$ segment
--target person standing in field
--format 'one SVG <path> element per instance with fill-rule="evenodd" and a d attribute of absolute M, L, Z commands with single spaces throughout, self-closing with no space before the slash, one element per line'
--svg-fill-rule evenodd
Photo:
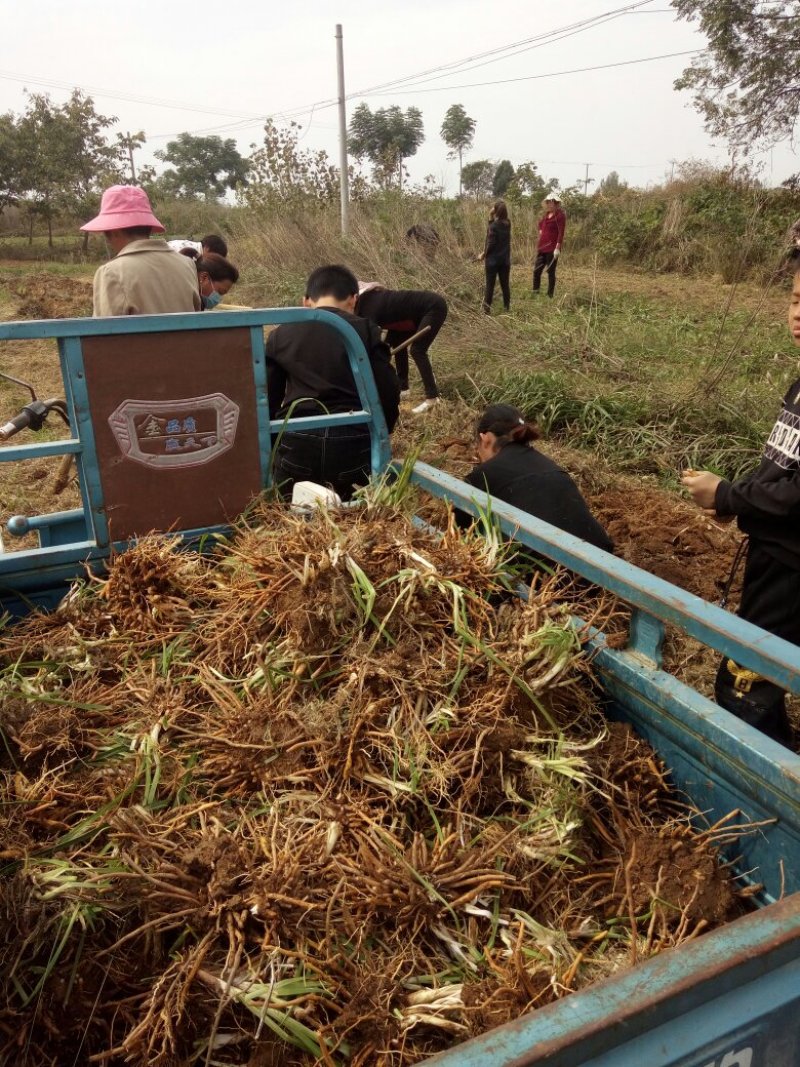
<path fill-rule="evenodd" d="M 547 296 L 553 299 L 556 283 L 556 271 L 564 237 L 566 224 L 566 217 L 557 194 L 551 190 L 543 202 L 544 212 L 538 223 L 538 236 L 537 253 L 533 273 L 533 293 L 539 293 L 542 273 L 546 269 L 548 277 Z"/>
<path fill-rule="evenodd" d="M 485 313 L 489 315 L 494 293 L 495 283 L 499 279 L 505 311 L 510 310 L 511 225 L 506 204 L 502 200 L 497 200 L 491 210 L 484 250 L 480 257 L 485 263 L 485 289 L 483 307 Z"/>
<path fill-rule="evenodd" d="M 387 342 L 393 349 L 421 330 L 426 331 L 407 348 L 395 353 L 395 363 L 402 393 L 407 396 L 409 392 L 409 352 L 417 367 L 425 390 L 425 399 L 411 410 L 413 414 L 423 414 L 440 402 L 439 390 L 428 353 L 448 314 L 448 305 L 440 294 L 428 291 L 386 289 L 376 283 L 359 282 L 359 294 L 354 314 L 371 321 L 387 332 Z"/>
<path fill-rule="evenodd" d="M 195 264 L 184 256 L 176 255 L 164 239 L 151 240 L 151 234 L 164 234 L 164 228 L 154 215 L 147 194 L 140 187 L 117 185 L 104 190 L 99 215 L 81 227 L 82 231 L 102 233 L 114 258 L 96 271 L 93 282 L 93 313 L 95 317 L 186 312 L 199 311 L 202 307 Z"/>
<path fill-rule="evenodd" d="M 800 645 L 800 378 L 791 385 L 783 399 L 782 409 L 766 443 L 759 467 L 747 477 L 731 482 L 709 471 L 686 471 L 681 478 L 696 504 L 720 519 L 736 518 L 741 531 L 749 536 L 741 598 L 738 614 L 742 618 L 794 644 Z M 723 657 L 716 676 L 715 693 L 717 703 L 782 744 L 790 744 L 792 734 L 785 703 L 785 693 L 779 686 Z M 793 286 L 787 322 L 794 344 L 800 348 L 800 246 L 790 256 Z"/>

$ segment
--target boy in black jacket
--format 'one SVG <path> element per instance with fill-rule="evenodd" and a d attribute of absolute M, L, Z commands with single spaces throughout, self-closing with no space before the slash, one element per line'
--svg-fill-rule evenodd
<path fill-rule="evenodd" d="M 767 441 L 760 465 L 751 475 L 732 483 L 708 471 L 684 473 L 682 480 L 697 504 L 721 518 L 736 516 L 740 530 L 750 536 L 739 613 L 741 617 L 790 642 L 800 645 L 800 379 L 796 380 L 785 395 L 782 410 Z M 723 658 L 716 680 L 715 693 L 718 703 L 781 743 L 788 745 L 792 737 L 782 688 L 739 667 L 733 661 Z M 800 250 L 793 255 L 794 280 L 788 322 L 794 343 L 800 347 Z"/>
<path fill-rule="evenodd" d="M 271 418 L 297 417 L 360 410 L 361 404 L 344 343 L 339 334 L 323 323 L 314 321 L 283 324 L 270 333 L 266 343 L 267 388 Z M 308 480 L 332 487 L 344 501 L 352 496 L 354 487 L 368 483 L 371 471 L 371 438 L 367 425 L 341 426 L 292 432 L 290 420 L 275 449 L 273 480 L 284 498 L 290 499 L 295 482 Z M 358 281 L 345 266 L 334 265 L 317 268 L 308 278 L 304 307 L 321 308 L 340 317 L 355 329 L 365 346 L 389 432 L 393 430 L 399 415 L 399 383 L 391 362 L 390 352 L 376 325 L 352 314 L 358 294 Z"/>

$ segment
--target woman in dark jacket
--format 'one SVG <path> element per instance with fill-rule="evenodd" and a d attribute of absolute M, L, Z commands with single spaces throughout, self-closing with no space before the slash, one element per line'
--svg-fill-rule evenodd
<path fill-rule="evenodd" d="M 519 410 L 507 404 L 495 404 L 488 407 L 477 423 L 477 456 L 480 462 L 466 477 L 466 482 L 499 500 L 504 501 L 605 551 L 613 552 L 613 543 L 603 528 L 591 513 L 577 486 L 567 472 L 531 445 L 539 436 L 538 428 L 526 420 Z"/>
<path fill-rule="evenodd" d="M 480 257 L 485 263 L 485 291 L 483 303 L 483 311 L 489 315 L 494 293 L 495 281 L 499 279 L 505 311 L 510 309 L 510 268 L 511 264 L 510 251 L 511 226 L 505 201 L 497 200 L 491 210 L 484 250 Z"/>

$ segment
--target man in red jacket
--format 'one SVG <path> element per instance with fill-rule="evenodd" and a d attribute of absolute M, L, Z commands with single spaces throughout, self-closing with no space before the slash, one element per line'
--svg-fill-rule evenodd
<path fill-rule="evenodd" d="M 566 222 L 566 216 L 561 206 L 560 200 L 556 192 L 550 191 L 544 201 L 544 214 L 540 219 L 538 225 L 539 233 L 536 258 L 533 274 L 533 293 L 539 293 L 542 273 L 546 268 L 548 276 L 548 297 L 553 298 L 555 289 L 557 263 L 564 237 Z"/>

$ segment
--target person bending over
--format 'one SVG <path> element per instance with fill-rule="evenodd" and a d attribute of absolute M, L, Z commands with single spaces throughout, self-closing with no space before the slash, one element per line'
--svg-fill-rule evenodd
<path fill-rule="evenodd" d="M 193 250 L 185 250 L 183 254 L 187 255 L 195 261 L 199 289 L 204 310 L 210 310 L 217 306 L 239 280 L 239 271 L 230 261 L 220 255 L 210 252 L 200 256 Z"/>
<path fill-rule="evenodd" d="M 137 186 L 112 186 L 103 193 L 99 214 L 80 228 L 85 232 L 102 232 L 114 258 L 96 271 L 93 282 L 93 313 L 95 317 L 186 312 L 198 311 L 202 307 L 195 267 L 187 258 L 174 254 L 164 239 L 151 240 L 151 233 L 164 233 L 164 228 L 154 215 L 147 194 Z"/>
<path fill-rule="evenodd" d="M 731 482 L 708 471 L 686 471 L 681 479 L 697 505 L 721 519 L 736 518 L 741 531 L 749 536 L 739 613 L 742 618 L 794 644 L 800 645 L 800 378 L 791 385 L 784 397 L 781 411 L 766 443 L 759 467 L 747 477 Z M 782 744 L 790 744 L 792 733 L 786 709 L 785 693 L 779 686 L 739 666 L 733 660 L 723 657 L 716 676 L 715 693 L 717 703 Z M 790 255 L 793 283 L 788 319 L 792 342 L 800 348 L 800 247 Z"/>
<path fill-rule="evenodd" d="M 412 409 L 414 414 L 424 413 L 436 405 L 441 397 L 428 353 L 447 316 L 448 307 L 444 297 L 431 291 L 399 290 L 386 289 L 375 283 L 360 283 L 356 314 L 375 323 L 387 332 L 387 343 L 394 348 L 427 326 L 427 331 L 410 346 L 410 354 L 418 369 L 423 383 L 426 399 Z M 409 388 L 409 348 L 395 353 L 395 362 L 402 392 L 407 395 Z"/>
<path fill-rule="evenodd" d="M 189 255 L 193 258 L 211 253 L 227 258 L 228 252 L 227 244 L 221 236 L 214 234 L 208 234 L 199 241 L 184 239 L 175 239 L 167 242 L 170 248 L 185 255 Z"/>
<path fill-rule="evenodd" d="M 604 529 L 591 513 L 579 489 L 569 474 L 551 459 L 533 447 L 533 443 L 540 435 L 536 425 L 528 421 L 518 409 L 508 404 L 493 404 L 486 409 L 476 424 L 476 451 L 479 462 L 465 478 L 467 483 L 486 492 L 490 496 L 510 504 L 607 552 L 613 552 L 613 543 Z M 458 516 L 459 525 L 466 526 L 473 521 L 462 512 Z"/>
<path fill-rule="evenodd" d="M 280 435 L 274 453 L 273 481 L 284 498 L 290 499 L 295 482 L 309 480 L 331 487 L 344 500 L 350 499 L 355 487 L 368 483 L 371 472 L 371 437 L 367 425 L 341 426 L 293 432 L 290 418 L 358 410 L 362 407 L 343 340 L 337 331 L 318 321 L 282 324 L 269 334 L 266 344 L 267 388 L 271 418 L 289 418 L 286 430 Z M 399 383 L 378 326 L 354 314 L 359 284 L 350 270 L 340 264 L 320 267 L 308 277 L 303 306 L 321 309 L 344 320 L 355 329 L 366 349 L 389 433 L 395 428 L 399 412 Z"/>

